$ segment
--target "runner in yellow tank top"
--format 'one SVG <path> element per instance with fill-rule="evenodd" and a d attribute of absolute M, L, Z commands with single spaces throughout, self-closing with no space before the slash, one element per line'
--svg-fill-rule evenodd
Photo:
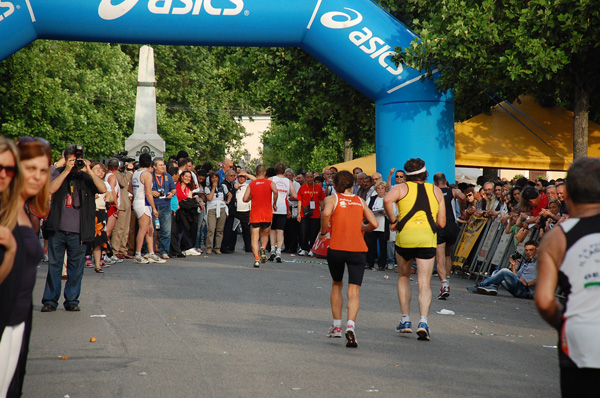
<path fill-rule="evenodd" d="M 436 227 L 445 227 L 446 216 L 443 193 L 439 188 L 425 181 L 428 175 L 424 160 L 417 158 L 408 160 L 404 166 L 407 182 L 395 185 L 384 198 L 384 206 L 387 217 L 391 220 L 390 229 L 398 231 L 396 243 L 396 258 L 399 270 L 398 293 L 401 311 L 401 320 L 395 331 L 399 333 L 412 333 L 412 326 L 409 315 L 410 311 L 411 290 L 410 285 L 410 274 L 412 263 L 416 258 L 419 294 L 418 299 L 420 318 L 417 331 L 419 340 L 430 340 L 430 333 L 428 323 L 428 317 L 432 296 L 430 284 L 435 258 L 437 243 Z M 394 205 L 398 206 L 398 219 L 395 220 Z"/>

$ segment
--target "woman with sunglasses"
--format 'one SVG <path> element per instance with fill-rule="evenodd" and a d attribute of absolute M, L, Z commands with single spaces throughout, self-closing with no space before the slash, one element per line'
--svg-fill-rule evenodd
<path fill-rule="evenodd" d="M 19 159 L 17 150 L 13 142 L 4 137 L 0 137 L 0 397 L 4 397 L 7 393 L 17 364 L 20 350 L 20 344 L 12 343 L 16 338 L 22 338 L 25 329 L 20 325 L 16 325 L 10 318 L 14 300 L 14 278 L 11 277 L 18 246 L 12 231 L 17 224 L 19 200 L 19 195 L 22 188 L 23 179 L 20 173 Z"/>
<path fill-rule="evenodd" d="M 475 196 L 475 192 L 473 187 L 467 187 L 464 192 L 466 199 L 466 207 L 461 213 L 461 217 L 457 221 L 464 224 L 468 223 L 470 219 L 477 210 L 477 204 L 478 202 Z"/>
<path fill-rule="evenodd" d="M 50 167 L 52 160 L 50 147 L 45 140 L 32 139 L 26 137 L 18 141 L 18 146 L 20 157 L 21 173 L 23 177 L 23 187 L 18 195 L 17 222 L 13 232 L 18 248 L 16 253 L 13 267 L 2 286 L 2 291 L 7 290 L 11 292 L 9 300 L 10 304 L 10 311 L 7 318 L 7 325 L 12 327 L 12 333 L 6 337 L 9 346 L 7 350 L 0 348 L 0 358 L 8 357 L 9 361 L 5 372 L 0 375 L 0 382 L 2 386 L 0 396 L 20 396 L 25 372 L 31 326 L 33 304 L 32 299 L 32 294 L 36 279 L 37 267 L 43 255 L 43 250 L 39 241 L 38 235 L 33 227 L 32 214 L 43 215 L 47 214 L 49 209 L 49 197 Z"/>

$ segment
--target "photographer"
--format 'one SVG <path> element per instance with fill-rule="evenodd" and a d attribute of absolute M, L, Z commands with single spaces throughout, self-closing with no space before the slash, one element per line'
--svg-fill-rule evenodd
<path fill-rule="evenodd" d="M 94 240 L 95 232 L 95 194 L 102 194 L 107 192 L 104 182 L 92 172 L 88 161 L 83 159 L 83 145 L 69 145 L 64 152 L 66 162 L 65 166 L 55 169 L 52 174 L 52 180 L 50 184 L 50 192 L 53 196 L 51 209 L 44 227 L 48 234 L 49 260 L 47 279 L 42 301 L 43 305 L 41 312 L 50 312 L 56 310 L 61 291 L 62 270 L 65 252 L 67 253 L 67 271 L 68 277 L 65 287 L 65 297 L 64 306 L 67 311 L 79 311 L 79 298 L 84 267 L 84 257 L 87 244 Z"/>
<path fill-rule="evenodd" d="M 171 199 L 176 193 L 176 186 L 171 176 L 166 171 L 166 167 L 163 158 L 158 157 L 153 160 L 154 171 L 152 174 L 152 193 L 159 215 L 158 217 L 160 228 L 157 232 L 159 237 L 158 242 L 159 252 L 159 256 L 165 259 L 169 258 L 169 252 L 171 237 Z"/>

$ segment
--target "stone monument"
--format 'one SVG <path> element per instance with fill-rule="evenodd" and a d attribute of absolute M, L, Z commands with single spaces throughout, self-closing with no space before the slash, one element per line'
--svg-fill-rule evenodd
<path fill-rule="evenodd" d="M 125 150 L 128 152 L 128 156 L 138 159 L 141 153 L 149 153 L 153 158 L 158 157 L 164 157 L 165 147 L 165 141 L 157 134 L 156 95 L 156 89 L 153 48 L 144 45 L 140 50 L 136 105 L 134 127 L 134 133 L 125 141 Z"/>

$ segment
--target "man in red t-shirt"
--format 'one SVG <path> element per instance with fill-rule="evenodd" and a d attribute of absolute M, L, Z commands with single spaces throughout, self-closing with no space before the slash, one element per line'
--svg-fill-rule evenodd
<path fill-rule="evenodd" d="M 265 263 L 267 258 L 266 253 L 266 248 L 269 237 L 271 223 L 273 216 L 273 211 L 277 209 L 276 205 L 278 197 L 278 192 L 275 183 L 265 178 L 266 170 L 265 165 L 258 165 L 256 169 L 256 180 L 250 183 L 248 188 L 244 194 L 243 201 L 248 202 L 252 201 L 249 218 L 251 229 L 251 239 L 252 251 L 254 255 L 254 267 L 260 267 L 260 262 Z M 260 248 L 259 245 L 259 236 L 260 238 Z"/>
<path fill-rule="evenodd" d="M 297 253 L 300 255 L 312 255 L 311 249 L 316 238 L 320 225 L 320 209 L 325 198 L 325 193 L 320 185 L 314 183 L 314 174 L 310 172 L 305 173 L 306 183 L 301 186 L 297 194 L 298 204 L 298 215 L 297 219 L 301 224 L 301 250 Z M 312 215 L 306 218 L 304 208 L 307 211 L 312 210 Z"/>

